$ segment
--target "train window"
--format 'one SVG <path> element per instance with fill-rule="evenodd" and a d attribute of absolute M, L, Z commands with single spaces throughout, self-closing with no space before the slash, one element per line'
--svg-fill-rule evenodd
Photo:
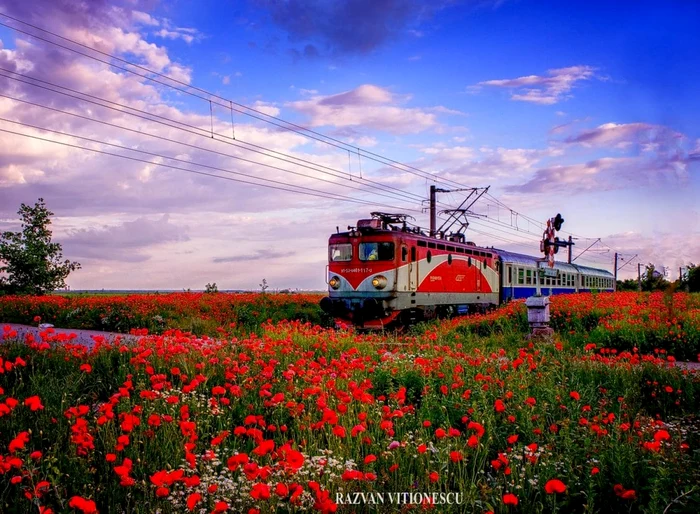
<path fill-rule="evenodd" d="M 330 262 L 334 262 L 349 261 L 352 259 L 352 244 L 336 244 L 329 246 L 329 258 Z"/>
<path fill-rule="evenodd" d="M 527 269 L 526 272 L 526 279 L 525 283 L 530 286 L 533 282 L 532 271 L 531 269 Z"/>
<path fill-rule="evenodd" d="M 436 248 L 436 244 L 434 243 L 428 243 L 428 248 L 434 249 Z"/>
<path fill-rule="evenodd" d="M 359 243 L 359 259 L 362 261 L 388 261 L 394 259 L 394 242 L 375 242 L 373 243 Z"/>
<path fill-rule="evenodd" d="M 522 268 L 518 268 L 518 284 L 524 284 L 524 269 Z"/>
<path fill-rule="evenodd" d="M 448 254 L 448 258 L 447 260 L 448 264 L 452 265 L 452 254 Z"/>
<path fill-rule="evenodd" d="M 457 253 L 461 253 L 463 254 L 465 253 L 465 249 L 463 248 L 457 247 L 456 249 Z"/>
<path fill-rule="evenodd" d="M 440 250 L 445 250 L 445 245 L 443 244 L 437 244 L 437 249 Z"/>
<path fill-rule="evenodd" d="M 468 259 L 468 266 L 471 267 L 472 265 L 472 259 L 470 256 Z"/>
<path fill-rule="evenodd" d="M 401 251 L 401 255 L 403 263 L 404 262 L 407 260 L 408 252 L 408 251 L 407 247 L 403 246 L 402 245 Z"/>
<path fill-rule="evenodd" d="M 448 246 L 450 245 L 446 246 L 446 250 L 450 252 L 455 252 L 455 247 L 453 246 Z"/>
<path fill-rule="evenodd" d="M 416 247 L 411 247 L 411 261 L 414 262 L 416 261 Z"/>
<path fill-rule="evenodd" d="M 487 267 L 487 263 L 485 259 L 482 263 L 483 264 L 483 268 L 486 269 Z"/>
<path fill-rule="evenodd" d="M 426 247 L 427 245 L 428 244 L 424 241 L 420 240 L 417 243 L 417 245 L 420 247 Z"/>
<path fill-rule="evenodd" d="M 556 278 L 556 284 L 557 286 L 561 286 L 562 284 L 562 278 L 561 274 L 558 274 Z"/>
<path fill-rule="evenodd" d="M 509 284 L 513 283 L 512 282 L 512 267 L 508 265 L 507 282 Z"/>
<path fill-rule="evenodd" d="M 426 257 L 427 262 L 430 263 L 432 258 L 432 255 L 430 250 L 428 250 Z"/>
<path fill-rule="evenodd" d="M 472 250 L 466 249 L 465 252 L 467 255 L 471 255 L 473 254 Z"/>

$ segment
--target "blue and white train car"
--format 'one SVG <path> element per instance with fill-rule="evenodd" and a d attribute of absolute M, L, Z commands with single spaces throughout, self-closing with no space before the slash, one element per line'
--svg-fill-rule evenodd
<path fill-rule="evenodd" d="M 616 286 L 613 274 L 608 271 L 564 262 L 555 262 L 554 267 L 550 269 L 545 263 L 539 266 L 551 271 L 544 272 L 549 276 L 540 277 L 540 287 L 542 295 L 553 295 L 579 292 L 602 291 L 614 291 Z M 538 259 L 532 256 L 501 250 L 497 250 L 499 258 L 501 273 L 500 289 L 501 293 L 501 303 L 507 302 L 514 299 L 525 298 L 536 294 L 536 274 Z"/>

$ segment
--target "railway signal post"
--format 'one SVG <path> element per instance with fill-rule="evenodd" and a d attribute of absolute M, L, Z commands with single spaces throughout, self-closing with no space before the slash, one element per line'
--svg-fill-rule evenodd
<path fill-rule="evenodd" d="M 550 340 L 554 332 L 549 326 L 550 316 L 550 298 L 541 294 L 541 275 L 551 272 L 557 273 L 554 269 L 554 256 L 560 246 L 567 246 L 571 249 L 572 242 L 570 237 L 568 242 L 560 241 L 555 235 L 561 228 L 564 221 L 560 213 L 555 216 L 548 220 L 541 244 L 541 250 L 544 254 L 544 258 L 538 261 L 535 276 L 536 294 L 526 299 L 526 306 L 528 310 L 528 320 L 531 330 L 530 337 L 534 338 Z M 548 268 L 542 268 L 541 263 L 547 261 Z"/>

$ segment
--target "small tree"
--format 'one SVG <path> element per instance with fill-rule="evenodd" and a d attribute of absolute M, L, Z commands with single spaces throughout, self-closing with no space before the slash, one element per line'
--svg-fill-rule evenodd
<path fill-rule="evenodd" d="M 663 273 L 658 272 L 653 264 L 647 264 L 645 273 L 641 276 L 641 287 L 642 291 L 658 291 L 665 290 L 670 284 L 665 278 Z"/>
<path fill-rule="evenodd" d="M 268 288 L 269 287 L 265 278 L 263 278 L 261 283 L 259 285 L 261 288 L 261 292 L 264 293 L 265 293 Z"/>
<path fill-rule="evenodd" d="M 216 284 L 217 283 L 207 283 L 204 291 L 206 293 L 218 293 L 218 288 Z"/>
<path fill-rule="evenodd" d="M 0 272 L 7 275 L 0 277 L 0 291 L 12 294 L 43 294 L 66 286 L 65 280 L 72 271 L 81 268 L 79 263 L 63 259 L 61 244 L 51 242 L 52 233 L 49 227 L 53 213 L 46 208 L 44 201 L 41 197 L 33 208 L 22 203 L 18 213 L 22 222 L 22 232 L 5 232 L 0 235 Z"/>
<path fill-rule="evenodd" d="M 690 263 L 687 268 L 686 271 L 681 278 L 681 287 L 689 292 L 700 292 L 700 266 Z"/>

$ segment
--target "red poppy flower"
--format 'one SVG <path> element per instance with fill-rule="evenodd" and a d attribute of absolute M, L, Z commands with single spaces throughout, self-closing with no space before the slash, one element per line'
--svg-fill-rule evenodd
<path fill-rule="evenodd" d="M 270 489 L 268 485 L 263 483 L 256 483 L 251 490 L 251 495 L 254 499 L 259 500 L 266 500 L 270 498 Z"/>
<path fill-rule="evenodd" d="M 545 485 L 545 490 L 547 494 L 562 493 L 566 492 L 566 485 L 561 481 L 557 479 L 550 479 Z"/>
<path fill-rule="evenodd" d="M 193 493 L 188 496 L 187 501 L 187 506 L 190 511 L 194 510 L 196 506 L 201 500 L 202 499 L 201 494 L 197 493 Z"/>
<path fill-rule="evenodd" d="M 503 495 L 502 500 L 505 505 L 508 505 L 517 506 L 519 502 L 518 497 L 511 493 L 506 493 L 508 494 Z"/>
<path fill-rule="evenodd" d="M 44 407 L 40 400 L 39 396 L 33 396 L 26 399 L 25 398 L 24 404 L 25 406 L 29 406 L 32 411 L 34 411 L 44 409 Z"/>
<path fill-rule="evenodd" d="M 95 502 L 91 500 L 87 500 L 79 496 L 75 496 L 70 499 L 69 503 L 69 507 L 81 510 L 85 514 L 96 514 L 97 510 Z"/>

